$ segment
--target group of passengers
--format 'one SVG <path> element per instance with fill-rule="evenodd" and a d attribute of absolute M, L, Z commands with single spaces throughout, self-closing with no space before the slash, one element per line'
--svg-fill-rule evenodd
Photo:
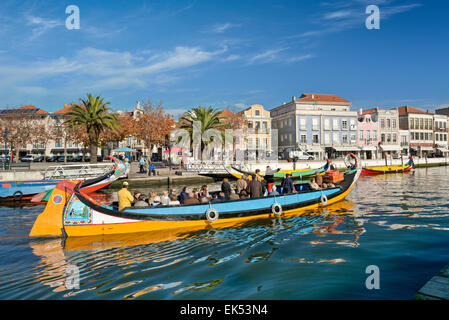
<path fill-rule="evenodd" d="M 175 188 L 168 191 L 164 191 L 159 195 L 155 192 L 150 192 L 147 197 L 144 193 L 136 192 L 133 196 L 128 189 L 128 182 L 123 182 L 123 188 L 118 192 L 119 206 L 119 210 L 129 206 L 147 207 L 181 205 L 214 203 L 233 200 L 261 198 L 266 195 L 271 196 L 280 195 L 274 183 L 274 174 L 281 169 L 274 170 L 267 166 L 265 174 L 262 178 L 258 169 L 251 176 L 244 174 L 236 183 L 232 188 L 228 178 L 224 178 L 222 183 L 220 192 L 213 192 L 209 193 L 207 185 L 203 185 L 200 189 L 184 187 L 178 195 Z M 314 176 L 308 186 L 312 190 L 319 190 L 336 187 L 333 183 L 324 183 L 322 175 L 317 171 L 315 178 Z M 296 193 L 297 191 L 293 182 L 291 174 L 287 173 L 282 180 L 280 187 L 282 194 Z M 327 170 L 333 168 L 330 164 Z"/>

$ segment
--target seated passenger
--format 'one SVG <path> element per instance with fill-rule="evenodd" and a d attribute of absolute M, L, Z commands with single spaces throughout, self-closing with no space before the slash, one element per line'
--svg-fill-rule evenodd
<path fill-rule="evenodd" d="M 291 178 L 291 174 L 286 174 L 286 176 L 287 177 L 283 178 L 281 185 L 283 194 L 290 193 L 296 193 L 296 190 L 294 186 L 293 181 Z"/>
<path fill-rule="evenodd" d="M 240 199 L 249 199 L 250 197 L 246 189 L 243 189 L 240 193 Z"/>
<path fill-rule="evenodd" d="M 193 197 L 194 197 L 199 200 L 200 200 L 199 192 L 198 188 L 193 188 L 192 193 L 193 193 Z"/>
<path fill-rule="evenodd" d="M 275 185 L 273 188 L 272 186 L 271 193 L 270 191 L 269 196 L 272 196 L 279 195 L 279 193 L 276 188 Z"/>
<path fill-rule="evenodd" d="M 215 203 L 220 202 L 222 201 L 218 198 L 217 193 L 213 193 L 212 196 L 211 203 Z"/>
<path fill-rule="evenodd" d="M 316 179 L 314 176 L 309 184 L 309 187 L 313 190 L 321 190 L 321 189 L 317 183 L 316 184 Z"/>
<path fill-rule="evenodd" d="M 205 197 L 210 198 L 210 195 L 207 188 L 207 185 L 203 185 L 201 188 L 200 192 L 199 194 L 200 198 Z"/>
<path fill-rule="evenodd" d="M 138 200 L 134 205 L 134 206 L 139 207 L 147 207 L 149 206 L 147 202 L 146 203 L 144 195 L 140 195 L 138 198 Z"/>
<path fill-rule="evenodd" d="M 323 176 L 319 174 L 321 173 L 317 172 L 316 172 L 315 176 L 315 180 L 317 184 L 321 189 L 323 187 L 326 188 L 322 185 L 324 184 L 323 181 Z"/>
<path fill-rule="evenodd" d="M 237 200 L 241 198 L 236 194 L 236 193 L 234 189 L 231 189 L 230 200 Z"/>
<path fill-rule="evenodd" d="M 164 205 L 169 205 L 170 199 L 168 195 L 169 195 L 168 191 L 163 191 L 163 193 L 161 199 L 161 204 Z"/>
<path fill-rule="evenodd" d="M 157 195 L 155 195 L 153 199 L 153 203 L 150 205 L 154 206 L 157 206 L 161 204 L 161 197 Z"/>
<path fill-rule="evenodd" d="M 184 200 L 190 196 L 188 194 L 190 191 L 187 186 L 183 188 L 177 200 L 182 204 L 184 204 Z"/>
<path fill-rule="evenodd" d="M 169 195 L 170 201 L 178 201 L 177 196 L 177 194 L 176 189 L 171 189 Z"/>
<path fill-rule="evenodd" d="M 211 198 L 204 196 L 200 198 L 200 203 L 209 203 L 211 200 Z"/>
<path fill-rule="evenodd" d="M 185 205 L 192 204 L 199 204 L 200 202 L 194 195 L 191 191 L 187 189 L 187 196 L 184 200 L 183 204 Z"/>

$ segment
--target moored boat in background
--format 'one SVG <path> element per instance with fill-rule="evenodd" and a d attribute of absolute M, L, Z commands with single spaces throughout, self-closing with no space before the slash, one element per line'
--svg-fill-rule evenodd
<path fill-rule="evenodd" d="M 395 165 L 385 166 L 362 167 L 362 174 L 378 174 L 397 173 L 410 172 L 414 167 L 414 163 L 412 158 L 411 156 L 409 160 L 405 165 L 401 166 Z"/>
<path fill-rule="evenodd" d="M 14 181 L 0 183 L 0 202 L 11 202 L 30 201 L 30 203 L 40 203 L 45 202 L 52 191 L 62 180 L 37 180 L 33 181 L 16 182 Z M 82 190 L 85 193 L 93 192 L 101 189 L 107 186 L 125 174 L 126 169 L 124 164 L 120 162 L 111 156 L 114 162 L 113 168 L 103 175 L 95 178 L 84 180 Z"/>

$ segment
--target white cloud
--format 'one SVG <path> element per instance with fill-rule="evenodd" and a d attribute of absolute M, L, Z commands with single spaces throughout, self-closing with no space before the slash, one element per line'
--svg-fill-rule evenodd
<path fill-rule="evenodd" d="M 258 63 L 267 63 L 273 61 L 277 59 L 279 55 L 279 53 L 285 50 L 284 48 L 280 48 L 278 49 L 269 49 L 261 53 L 255 55 L 249 59 L 249 63 L 251 64 Z"/>
<path fill-rule="evenodd" d="M 210 32 L 217 33 L 223 33 L 227 30 L 231 28 L 237 27 L 241 26 L 238 24 L 234 24 L 227 22 L 228 23 L 218 24 L 214 25 L 214 26 Z"/>
<path fill-rule="evenodd" d="M 316 56 L 312 54 L 305 54 L 307 55 L 303 55 L 294 57 L 288 59 L 288 62 L 297 62 L 313 58 Z"/>
<path fill-rule="evenodd" d="M 354 0 L 352 1 L 339 1 L 322 3 L 321 5 L 334 9 L 314 17 L 313 23 L 320 25 L 320 28 L 303 32 L 295 35 L 284 37 L 284 39 L 307 38 L 320 36 L 340 32 L 347 29 L 357 27 L 365 28 L 364 22 L 367 16 L 365 12 L 366 5 L 375 4 L 380 6 L 380 11 L 381 19 L 387 19 L 394 15 L 406 12 L 423 5 L 418 3 L 403 5 L 393 5 L 392 1 L 384 0 Z"/>
<path fill-rule="evenodd" d="M 58 20 L 45 19 L 45 18 L 34 16 L 26 16 L 27 25 L 31 26 L 33 27 L 32 31 L 32 35 L 31 39 L 34 39 L 42 35 L 48 31 L 54 28 L 59 26 L 63 26 L 64 24 L 62 21 Z"/>
<path fill-rule="evenodd" d="M 153 53 L 148 51 L 136 53 L 125 51 L 107 51 L 89 47 L 78 51 L 71 57 L 60 57 L 56 59 L 17 65 L 7 64 L 0 65 L 0 83 L 6 91 L 7 87 L 23 87 L 28 93 L 34 89 L 37 94 L 34 82 L 47 81 L 53 81 L 58 82 L 62 76 L 65 80 L 62 85 L 85 89 L 111 89 L 137 87 L 144 88 L 151 84 L 165 85 L 176 81 L 180 78 L 174 73 L 212 60 L 227 52 L 227 46 L 210 52 L 199 47 L 189 47 L 179 46 L 168 52 Z"/>

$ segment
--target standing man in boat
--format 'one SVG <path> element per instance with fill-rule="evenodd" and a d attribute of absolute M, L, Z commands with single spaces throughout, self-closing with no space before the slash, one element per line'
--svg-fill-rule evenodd
<path fill-rule="evenodd" d="M 326 165 L 325 163 L 324 169 L 325 171 L 336 170 L 336 169 L 332 162 L 332 159 L 328 159 Z"/>
<path fill-rule="evenodd" d="M 295 190 L 294 184 L 291 178 L 291 174 L 287 173 L 285 178 L 283 179 L 281 184 L 282 188 L 282 192 L 283 194 L 290 193 L 296 193 L 296 188 Z"/>
<path fill-rule="evenodd" d="M 134 199 L 134 198 L 128 189 L 128 182 L 124 181 L 122 189 L 118 192 L 119 208 L 119 211 L 125 208 L 126 207 L 131 207 L 131 204 Z"/>
<path fill-rule="evenodd" d="M 254 174 L 252 175 L 252 179 L 249 183 L 248 188 L 248 193 L 250 194 L 250 198 L 259 198 L 263 196 L 263 185 L 262 185 L 260 176 Z"/>
<path fill-rule="evenodd" d="M 264 179 L 265 180 L 267 184 L 267 190 L 269 195 L 274 185 L 274 174 L 278 172 L 281 169 L 279 168 L 276 170 L 271 169 L 270 165 L 269 167 L 268 165 L 266 168 Z"/>
<path fill-rule="evenodd" d="M 228 178 L 224 178 L 221 187 L 221 191 L 224 193 L 225 201 L 229 201 L 230 200 L 231 188 L 231 184 L 230 186 Z"/>

